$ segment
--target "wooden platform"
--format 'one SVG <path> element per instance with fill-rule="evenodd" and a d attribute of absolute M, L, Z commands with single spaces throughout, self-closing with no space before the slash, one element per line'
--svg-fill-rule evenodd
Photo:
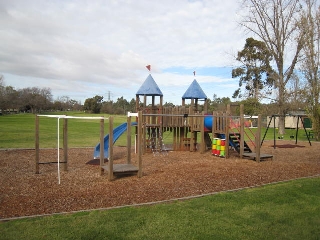
<path fill-rule="evenodd" d="M 136 174 L 138 171 L 138 167 L 135 166 L 131 164 L 114 164 L 113 167 L 113 174 L 117 175 L 117 174 L 121 175 L 122 174 Z M 105 165 L 101 167 L 108 172 L 108 165 Z"/>
<path fill-rule="evenodd" d="M 256 153 L 252 152 L 250 153 L 245 153 L 244 152 L 243 157 L 246 157 L 250 159 L 256 160 Z M 267 154 L 265 154 L 261 153 L 260 155 L 260 159 L 269 159 L 269 157 L 272 161 L 273 155 Z"/>

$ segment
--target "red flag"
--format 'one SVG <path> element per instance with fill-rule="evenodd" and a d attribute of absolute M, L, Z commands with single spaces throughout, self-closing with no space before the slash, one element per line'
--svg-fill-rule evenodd
<path fill-rule="evenodd" d="M 147 65 L 146 67 L 150 72 L 151 68 L 151 65 Z"/>

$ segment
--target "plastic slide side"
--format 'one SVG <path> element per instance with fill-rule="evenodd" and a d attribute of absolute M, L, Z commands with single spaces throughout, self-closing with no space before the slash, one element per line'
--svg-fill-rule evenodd
<path fill-rule="evenodd" d="M 206 115 L 204 118 L 204 124 L 205 128 L 209 129 L 207 130 L 212 130 L 212 126 L 213 116 L 211 115 Z"/>
<path fill-rule="evenodd" d="M 113 133 L 113 144 L 118 140 L 121 135 L 127 131 L 127 123 L 124 123 L 114 128 Z M 109 134 L 107 134 L 104 138 L 104 158 L 108 158 L 109 142 Z M 99 143 L 95 146 L 94 151 L 94 157 L 95 159 L 100 158 L 100 143 Z M 133 126 L 137 125 L 137 123 L 132 121 L 131 126 Z"/>

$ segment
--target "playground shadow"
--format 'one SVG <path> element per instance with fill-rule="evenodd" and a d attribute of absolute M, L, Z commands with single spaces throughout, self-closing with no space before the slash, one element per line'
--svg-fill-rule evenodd
<path fill-rule="evenodd" d="M 294 144 L 280 144 L 282 145 L 278 144 L 279 145 L 275 144 L 277 145 L 272 145 L 269 147 L 273 147 L 275 146 L 277 148 L 304 148 L 305 146 L 298 145 Z"/>

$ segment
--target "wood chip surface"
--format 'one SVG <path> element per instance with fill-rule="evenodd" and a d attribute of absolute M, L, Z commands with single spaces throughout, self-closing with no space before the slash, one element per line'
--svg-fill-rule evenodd
<path fill-rule="evenodd" d="M 58 184 L 57 164 L 46 164 L 40 165 L 40 174 L 35 174 L 35 150 L 0 150 L 0 219 L 15 217 L 57 213 L 91 209 L 105 208 L 166 200 L 205 194 L 227 190 L 256 186 L 263 184 L 304 177 L 320 175 L 320 143 L 316 142 L 311 146 L 306 142 L 298 142 L 297 147 L 294 141 L 283 141 L 276 141 L 279 146 L 275 150 L 272 146 L 274 141 L 265 141 L 260 152 L 274 155 L 273 160 L 265 160 L 259 163 L 252 160 L 242 159 L 235 153 L 228 159 L 212 156 L 210 150 L 203 154 L 196 152 L 170 151 L 168 155 L 162 154 L 155 156 L 151 153 L 143 154 L 143 177 L 139 179 L 136 175 L 121 177 L 117 177 L 112 181 L 107 181 L 107 173 L 101 176 L 99 165 L 92 165 L 93 149 L 87 148 L 74 148 L 68 150 L 68 172 L 63 171 L 62 163 L 60 167 L 61 171 L 60 176 L 61 183 Z M 40 149 L 40 162 L 46 162 L 57 161 L 57 149 Z M 114 147 L 114 164 L 126 163 L 126 147 Z M 137 166 L 137 155 L 132 152 L 132 164 Z M 63 160 L 63 150 L 60 150 L 60 160 Z"/>

